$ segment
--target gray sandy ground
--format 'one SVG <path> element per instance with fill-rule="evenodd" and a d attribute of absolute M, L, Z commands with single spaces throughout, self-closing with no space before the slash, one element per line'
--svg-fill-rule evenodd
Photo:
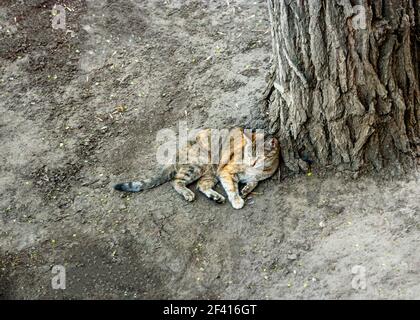
<path fill-rule="evenodd" d="M 126 195 L 112 191 L 112 183 L 149 175 L 156 166 L 156 133 L 163 128 L 178 130 L 179 121 L 185 121 L 190 128 L 205 126 L 219 128 L 253 122 L 251 110 L 255 110 L 265 86 L 265 78 L 270 66 L 271 43 L 265 1 L 159 1 L 155 0 L 137 1 L 19 1 L 5 0 L 0 5 L 0 298 L 28 298 L 85 299 L 108 298 L 147 299 L 156 298 L 301 299 L 420 298 L 420 255 L 419 176 L 416 172 L 404 179 L 366 177 L 352 179 L 351 175 L 325 175 L 315 171 L 312 176 L 276 177 L 261 184 L 243 210 L 234 210 L 228 204 L 216 205 L 197 192 L 196 202 L 186 203 L 167 185 L 140 194 Z M 51 9 L 55 3 L 66 5 L 68 33 L 51 28 Z M 52 268 L 55 264 L 66 266 L 66 290 L 51 289 Z M 359 281 L 361 270 L 365 272 L 366 287 Z"/>

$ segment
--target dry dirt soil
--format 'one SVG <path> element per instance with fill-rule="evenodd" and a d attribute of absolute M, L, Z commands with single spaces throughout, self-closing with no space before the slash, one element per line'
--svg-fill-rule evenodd
<path fill-rule="evenodd" d="M 271 43 L 265 0 L 184 0 L 126 0 L 122 1 L 100 0 L 0 0 L 0 299 L 49 299 L 150 299 L 155 298 L 296 299 L 420 299 L 420 255 L 419 176 L 417 172 L 405 178 L 354 177 L 350 174 L 325 174 L 315 171 L 312 176 L 276 177 L 261 184 L 243 210 L 234 210 L 229 204 L 217 205 L 198 193 L 195 203 L 187 203 L 167 185 L 139 194 L 126 195 L 112 190 L 113 183 L 149 175 L 156 166 L 156 133 L 163 128 L 178 130 L 178 126 L 219 128 L 233 125 L 260 124 L 254 114 L 265 87 L 270 65 Z M 52 8 L 56 3 L 65 6 L 67 31 L 52 28 Z M 53 265 L 63 265 L 66 269 L 66 290 L 52 290 Z"/>

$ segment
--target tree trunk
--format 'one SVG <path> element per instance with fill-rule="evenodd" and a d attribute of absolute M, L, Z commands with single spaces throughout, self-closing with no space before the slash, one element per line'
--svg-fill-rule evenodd
<path fill-rule="evenodd" d="M 298 172 L 303 160 L 325 167 L 329 166 L 339 170 L 357 171 L 363 168 L 374 168 L 378 170 L 388 166 L 401 170 L 415 165 L 415 157 L 420 154 L 420 135 L 419 116 L 420 0 L 361 0 L 359 5 L 352 0 L 267 0 L 272 28 L 274 59 L 272 86 L 266 93 L 271 132 L 277 132 L 280 139 L 284 164 L 290 170 Z"/>

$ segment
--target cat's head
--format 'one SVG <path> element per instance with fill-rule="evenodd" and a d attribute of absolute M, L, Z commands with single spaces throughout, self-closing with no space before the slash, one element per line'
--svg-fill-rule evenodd
<path fill-rule="evenodd" d="M 271 135 L 266 135 L 262 132 L 254 132 L 251 137 L 249 137 L 252 142 L 254 146 L 259 143 L 263 140 L 264 141 L 264 145 L 263 149 L 264 153 L 264 156 L 270 156 L 277 155 L 279 152 L 279 142 L 276 138 Z M 257 150 L 259 149 L 258 147 Z"/>
<path fill-rule="evenodd" d="M 253 134 L 247 136 L 249 142 L 252 142 L 247 146 L 253 146 L 253 148 L 256 152 L 254 159 L 253 167 L 258 166 L 264 167 L 263 163 L 270 165 L 278 160 L 279 154 L 280 149 L 279 142 L 276 138 L 270 135 L 265 135 L 263 131 L 257 132 L 259 131 L 251 133 Z M 263 146 L 259 145 L 263 142 Z"/>
<path fill-rule="evenodd" d="M 257 151 L 257 153 L 254 164 L 252 165 L 255 169 L 266 170 L 271 168 L 275 170 L 278 164 L 279 158 L 279 151 L 280 149 L 278 140 L 274 137 L 270 136 L 264 136 L 264 144 L 262 150 Z M 257 150 L 259 149 L 257 146 Z"/>

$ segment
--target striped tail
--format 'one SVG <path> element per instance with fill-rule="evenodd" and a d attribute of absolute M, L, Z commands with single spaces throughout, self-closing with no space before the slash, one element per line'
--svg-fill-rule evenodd
<path fill-rule="evenodd" d="M 161 173 L 151 178 L 140 181 L 121 183 L 114 185 L 114 189 L 119 191 L 130 192 L 138 192 L 156 187 L 173 179 L 175 175 L 175 170 L 171 167 L 162 169 Z"/>

